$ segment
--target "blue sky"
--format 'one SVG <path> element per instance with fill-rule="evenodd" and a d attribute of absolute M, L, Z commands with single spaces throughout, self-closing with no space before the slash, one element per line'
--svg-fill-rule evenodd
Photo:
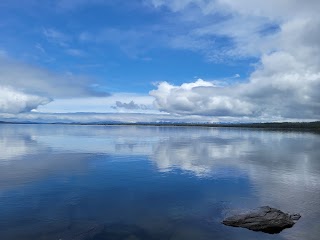
<path fill-rule="evenodd" d="M 227 0 L 139 0 L 135 1 L 83 0 L 31 1 L 3 0 L 0 4 L 0 88 L 0 118 L 5 119 L 37 119 L 47 114 L 49 120 L 53 114 L 58 117 L 60 113 L 67 114 L 72 119 L 73 113 L 81 112 L 87 115 L 87 121 L 96 114 L 108 113 L 106 119 L 113 113 L 125 121 L 129 119 L 128 114 L 140 114 L 162 120 L 164 115 L 167 119 L 206 121 L 259 121 L 310 120 L 319 119 L 320 59 L 316 53 L 320 52 L 320 31 L 317 27 L 320 22 L 316 9 L 320 7 L 317 1 L 309 0 L 302 3 L 298 1 L 269 2 L 246 0 L 234 2 Z"/>

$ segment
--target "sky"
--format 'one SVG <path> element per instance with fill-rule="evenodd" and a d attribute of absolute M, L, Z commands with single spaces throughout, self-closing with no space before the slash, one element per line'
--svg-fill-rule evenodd
<path fill-rule="evenodd" d="M 320 0 L 268 0 L 135 0 L 131 1 L 117 0 L 1 0 L 0 5 L 0 120 L 49 122 L 150 121 L 225 122 L 311 121 L 320 119 L 320 18 L 319 14 Z"/>

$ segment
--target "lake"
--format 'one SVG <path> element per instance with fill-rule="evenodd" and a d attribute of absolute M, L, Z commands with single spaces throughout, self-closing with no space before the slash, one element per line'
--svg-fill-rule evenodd
<path fill-rule="evenodd" d="M 88 240 L 134 240 L 138 239 L 149 240 L 208 240 L 216 239 L 231 240 L 240 239 L 252 240 L 279 239 L 296 240 L 318 240 L 320 235 L 320 134 L 293 132 L 270 131 L 234 128 L 176 127 L 118 126 L 36 125 L 20 125 L 0 124 L 0 240 L 63 240 L 67 239 Z M 265 205 L 281 209 L 285 212 L 299 213 L 303 216 L 293 227 L 275 235 L 224 226 L 220 223 L 224 217 L 236 212 L 243 211 Z"/>

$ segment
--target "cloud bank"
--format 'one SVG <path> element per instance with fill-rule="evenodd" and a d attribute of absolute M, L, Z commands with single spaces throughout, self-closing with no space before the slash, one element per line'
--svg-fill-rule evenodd
<path fill-rule="evenodd" d="M 108 96 L 108 93 L 97 91 L 94 87 L 94 83 L 91 79 L 79 76 L 75 76 L 71 73 L 63 74 L 57 74 L 40 68 L 35 66 L 25 64 L 11 59 L 3 53 L 0 57 L 0 112 L 5 113 L 16 113 L 27 112 L 38 108 L 39 106 L 47 104 L 56 98 L 60 98 L 65 99 L 77 97 L 93 97 Z"/>
<path fill-rule="evenodd" d="M 155 97 L 155 104 L 161 111 L 187 115 L 225 116 L 257 118 L 269 118 L 271 121 L 273 117 L 288 119 L 292 118 L 305 119 L 320 119 L 320 27 L 320 17 L 316 10 L 320 8 L 320 1 L 254 1 L 250 0 L 236 1 L 223 0 L 213 1 L 194 0 L 180 1 L 152 0 L 152 4 L 156 9 L 165 8 L 172 12 L 181 26 L 185 26 L 189 31 L 188 35 L 192 40 L 224 37 L 229 44 L 219 49 L 204 47 L 203 51 L 208 50 L 206 54 L 208 58 L 215 59 L 219 56 L 225 59 L 232 57 L 257 57 L 258 59 L 255 69 L 250 75 L 246 82 L 225 86 L 216 86 L 209 81 L 199 80 L 193 83 L 187 83 L 177 86 L 164 82 L 159 83 L 156 90 L 150 91 L 150 95 Z M 217 14 L 228 16 L 219 21 L 208 22 L 209 18 L 216 19 Z M 197 19 L 198 24 L 188 27 L 188 23 Z"/>

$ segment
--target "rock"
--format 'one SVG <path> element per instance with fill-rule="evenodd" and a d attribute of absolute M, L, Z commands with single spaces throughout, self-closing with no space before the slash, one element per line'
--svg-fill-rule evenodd
<path fill-rule="evenodd" d="M 261 231 L 267 233 L 273 234 L 281 232 L 283 229 L 292 227 L 295 223 L 301 216 L 298 214 L 288 214 L 283 212 L 279 210 L 268 206 L 264 206 L 257 209 L 244 214 L 235 215 L 227 218 L 223 220 L 222 224 L 229 226 L 246 228 L 255 231 Z"/>

